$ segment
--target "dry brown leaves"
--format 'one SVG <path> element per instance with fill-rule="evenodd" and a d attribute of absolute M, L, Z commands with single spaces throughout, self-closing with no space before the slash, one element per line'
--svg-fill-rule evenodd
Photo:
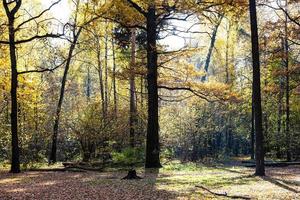
<path fill-rule="evenodd" d="M 160 173 L 159 175 L 153 172 L 144 174 L 144 179 L 140 180 L 119 180 L 126 175 L 126 172 L 106 172 L 104 173 L 90 172 L 24 172 L 20 174 L 10 174 L 0 170 L 0 200 L 7 200 L 13 199 L 18 200 L 30 199 L 45 200 L 50 199 L 61 200 L 85 199 L 115 200 L 174 199 L 218 199 L 219 197 L 207 194 L 203 191 L 197 189 L 188 191 L 180 192 L 174 188 L 169 189 L 165 186 L 166 182 L 160 181 L 167 176 L 177 176 L 183 179 L 192 175 L 189 174 L 173 172 L 169 174 Z M 300 199 L 300 166 L 292 166 L 294 167 L 276 168 L 267 168 L 267 176 L 263 178 L 257 178 L 257 181 L 242 185 L 234 184 L 212 189 L 216 191 L 223 191 L 231 194 L 240 195 L 248 195 L 255 199 Z M 253 170 L 245 169 L 244 174 L 233 174 L 236 172 L 227 172 L 232 173 L 232 177 L 237 176 L 241 178 L 249 176 Z M 179 180 L 175 185 L 179 188 L 182 186 Z M 212 176 L 221 176 L 217 170 Z"/>

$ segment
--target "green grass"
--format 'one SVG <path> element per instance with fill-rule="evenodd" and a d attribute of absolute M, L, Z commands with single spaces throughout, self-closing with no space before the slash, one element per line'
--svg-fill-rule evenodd
<path fill-rule="evenodd" d="M 241 167 L 235 167 L 213 166 L 209 166 L 201 164 L 191 163 L 181 163 L 178 161 L 173 161 L 167 165 L 160 171 L 160 175 L 156 181 L 156 185 L 159 189 L 171 191 L 176 191 L 180 193 L 185 193 L 187 192 L 192 194 L 195 193 L 195 186 L 200 185 L 213 189 L 223 187 L 228 187 L 238 185 L 245 185 L 250 184 L 258 180 L 257 178 L 252 176 L 245 172 L 245 168 Z"/>

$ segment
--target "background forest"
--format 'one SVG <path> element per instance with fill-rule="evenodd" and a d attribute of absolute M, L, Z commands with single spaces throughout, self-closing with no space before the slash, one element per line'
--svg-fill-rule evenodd
<path fill-rule="evenodd" d="M 255 133 L 252 100 L 252 72 L 251 33 L 247 1 L 216 1 L 208 2 L 191 0 L 185 1 L 151 1 L 156 9 L 153 16 L 151 9 L 146 10 L 148 1 L 105 0 L 39 1 L 2 1 L 0 8 L 0 162 L 10 162 L 12 154 L 11 144 L 18 144 L 21 166 L 39 162 L 76 161 L 113 163 L 123 165 L 131 165 L 145 162 L 145 140 L 159 141 L 159 146 L 148 147 L 161 159 L 179 159 L 183 161 L 219 160 L 234 156 L 254 156 Z M 260 0 L 257 5 L 261 73 L 262 121 L 264 138 L 265 154 L 267 158 L 292 161 L 300 159 L 300 57 L 300 23 L 299 18 L 300 5 L 298 0 L 288 0 L 284 1 Z M 149 71 L 151 58 L 157 61 L 157 73 Z M 150 138 L 146 137 L 149 126 L 160 133 Z M 16 126 L 17 140 L 12 139 L 11 126 Z M 156 118 L 148 113 L 157 111 L 159 124 L 155 124 Z M 151 24 L 151 16 L 156 17 L 153 24 Z M 155 29 L 150 38 L 151 26 Z M 18 121 L 11 120 L 13 114 Z M 18 90 L 12 94 L 11 88 Z M 153 96 L 158 89 L 158 97 Z M 143 17 L 147 16 L 147 24 Z"/>

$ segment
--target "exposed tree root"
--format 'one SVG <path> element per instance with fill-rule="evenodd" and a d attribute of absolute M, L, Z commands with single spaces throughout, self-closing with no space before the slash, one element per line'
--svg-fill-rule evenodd
<path fill-rule="evenodd" d="M 222 193 L 220 193 L 214 192 L 209 189 L 205 187 L 200 185 L 196 185 L 195 187 L 200 188 L 212 194 L 217 196 L 221 196 L 234 199 L 244 199 L 248 200 L 252 198 L 251 197 L 245 196 L 232 195 L 228 195 L 226 192 Z"/>

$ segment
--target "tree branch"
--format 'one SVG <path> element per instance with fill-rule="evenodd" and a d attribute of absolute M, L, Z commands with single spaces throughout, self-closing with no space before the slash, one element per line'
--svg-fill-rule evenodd
<path fill-rule="evenodd" d="M 198 97 L 200 97 L 200 98 L 205 100 L 209 102 L 216 102 L 212 100 L 211 100 L 204 96 L 206 95 L 202 94 L 201 93 L 196 91 L 191 88 L 187 87 L 172 87 L 160 85 L 159 84 L 158 88 L 163 89 L 175 91 L 174 90 L 188 91 L 192 93 Z"/>
<path fill-rule="evenodd" d="M 18 76 L 19 75 L 30 73 L 39 73 L 48 72 L 52 72 L 60 67 L 66 63 L 66 58 L 62 63 L 58 65 L 53 68 L 39 69 L 41 70 L 35 69 L 37 70 L 30 70 L 18 72 Z"/>
<path fill-rule="evenodd" d="M 29 42 L 37 39 L 50 38 L 59 38 L 65 34 L 56 34 L 46 33 L 48 34 L 41 35 L 37 35 L 27 39 L 16 41 L 15 44 L 20 44 Z M 2 42 L 1 40 L 0 43 Z"/>
<path fill-rule="evenodd" d="M 16 28 L 16 30 L 20 29 L 21 27 L 27 23 L 28 23 L 34 20 L 39 18 L 47 12 L 51 10 L 51 8 L 61 2 L 61 0 L 59 0 L 51 4 L 48 8 L 44 10 L 39 14 L 27 20 L 26 20 L 18 25 Z"/>
<path fill-rule="evenodd" d="M 300 26 L 300 22 L 298 21 L 289 14 L 287 10 L 286 10 L 278 4 L 278 1 L 277 4 L 278 8 L 276 8 L 270 5 L 263 3 L 257 4 L 260 6 L 265 6 L 270 8 L 274 10 L 281 10 L 288 18 L 288 19 L 299 26 Z"/>
<path fill-rule="evenodd" d="M 146 17 L 147 16 L 147 12 L 146 12 L 136 3 L 131 0 L 127 0 L 128 3 L 135 9 L 140 13 L 144 15 Z"/>

